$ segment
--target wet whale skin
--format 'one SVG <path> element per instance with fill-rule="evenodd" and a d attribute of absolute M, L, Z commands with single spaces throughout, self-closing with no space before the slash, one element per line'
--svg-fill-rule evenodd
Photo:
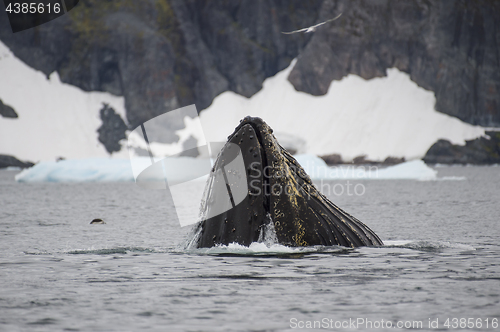
<path fill-rule="evenodd" d="M 315 187 L 310 178 L 292 155 L 281 146 L 273 135 L 273 131 L 262 119 L 254 117 L 246 117 L 238 125 L 219 154 L 211 173 L 225 175 L 210 178 L 205 191 L 205 205 L 202 201 L 202 214 L 210 216 L 202 219 L 198 226 L 198 237 L 196 247 L 210 247 L 221 244 L 236 243 L 247 246 L 258 241 L 264 226 L 273 222 L 277 240 L 281 244 L 294 247 L 321 245 L 327 246 L 338 245 L 347 247 L 374 246 L 384 245 L 382 241 L 369 227 L 334 204 Z M 228 189 L 232 205 L 225 211 L 216 215 L 210 213 L 212 206 L 209 202 L 216 202 L 221 196 L 220 192 Z M 231 166 L 237 157 L 239 161 L 240 169 L 230 171 Z M 235 176 L 228 180 L 227 172 Z M 240 197 L 236 202 L 233 197 Z"/>

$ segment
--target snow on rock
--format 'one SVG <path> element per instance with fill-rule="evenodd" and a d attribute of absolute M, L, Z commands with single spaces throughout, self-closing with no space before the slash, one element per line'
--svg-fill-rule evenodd
<path fill-rule="evenodd" d="M 208 141 L 225 141 L 226 137 L 233 132 L 240 119 L 248 115 L 261 117 L 278 133 L 289 134 L 307 141 L 305 152 L 318 155 L 340 153 L 344 160 L 352 160 L 355 156 L 366 155 L 369 160 L 384 160 L 387 156 L 404 157 L 409 160 L 423 157 L 431 145 L 441 138 L 447 139 L 455 144 L 464 144 L 466 139 L 473 139 L 484 134 L 483 128 L 465 123 L 456 118 L 434 111 L 435 97 L 433 92 L 425 90 L 412 81 L 408 75 L 396 69 L 387 69 L 387 77 L 365 80 L 355 75 L 349 75 L 339 81 L 333 81 L 327 94 L 323 96 L 314 96 L 295 90 L 287 78 L 295 62 L 286 69 L 263 82 L 263 89 L 249 99 L 229 91 L 217 96 L 211 106 L 202 112 L 200 116 Z"/>
<path fill-rule="evenodd" d="M 262 117 L 275 131 L 277 137 L 289 148 L 301 153 L 320 155 L 340 153 L 345 161 L 364 154 L 371 160 L 384 160 L 387 156 L 404 157 L 408 160 L 423 157 L 428 148 L 441 137 L 455 144 L 463 144 L 465 139 L 472 139 L 484 134 L 483 128 L 466 124 L 455 118 L 434 111 L 435 99 L 434 94 L 419 87 L 406 74 L 394 69 L 389 69 L 387 77 L 365 80 L 352 74 L 339 81 L 333 81 L 327 94 L 323 96 L 314 96 L 295 90 L 287 79 L 295 61 L 286 69 L 263 82 L 263 89 L 249 99 L 229 91 L 218 96 L 209 108 L 201 112 L 200 119 L 208 142 L 225 142 L 243 117 L 248 115 Z M 0 42 L 0 98 L 4 103 L 13 107 L 20 117 L 16 119 L 0 118 L 0 154 L 13 155 L 20 159 L 34 161 L 52 161 L 59 157 L 71 159 L 110 157 L 98 139 L 97 129 L 102 125 L 98 112 L 106 102 L 126 120 L 124 98 L 101 92 L 85 92 L 78 88 L 61 82 L 57 73 L 52 73 L 48 79 L 44 74 L 29 67 L 17 58 L 4 44 Z M 128 158 L 128 153 L 123 149 L 118 153 L 114 153 L 111 157 Z M 185 137 L 197 137 L 186 123 Z M 151 148 L 156 150 L 158 142 L 152 142 Z M 179 149 L 179 143 L 172 148 Z"/>
<path fill-rule="evenodd" d="M 85 92 L 78 88 L 61 82 L 57 73 L 52 73 L 48 79 L 42 72 L 34 70 L 15 57 L 13 53 L 0 41 L 0 98 L 4 103 L 13 107 L 19 115 L 18 119 L 8 119 L 0 117 L 0 154 L 14 155 L 18 158 L 36 162 L 54 160 L 59 157 L 74 158 L 105 157 L 109 156 L 104 147 L 98 140 L 97 130 L 102 124 L 99 113 L 104 103 L 109 104 L 125 120 L 125 113 L 124 98 L 101 92 Z M 114 153 L 113 157 L 127 158 L 128 154 L 125 148 L 118 153 Z"/>

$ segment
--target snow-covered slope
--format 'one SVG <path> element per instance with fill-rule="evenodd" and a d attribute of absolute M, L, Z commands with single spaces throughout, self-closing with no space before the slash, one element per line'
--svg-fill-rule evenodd
<path fill-rule="evenodd" d="M 108 93 L 96 92 L 85 92 L 78 88 L 67 84 L 61 83 L 57 73 L 51 74 L 49 79 L 42 73 L 31 68 L 15 57 L 11 51 L 0 41 L 0 99 L 6 104 L 14 108 L 20 118 L 14 119 L 8 119 L 0 116 L 0 154 L 14 155 L 18 158 L 33 161 L 54 160 L 58 157 L 74 158 L 104 157 L 109 156 L 104 147 L 98 140 L 97 130 L 102 124 L 99 113 L 103 103 L 109 104 L 125 120 L 125 110 L 123 97 L 117 97 Z M 129 157 L 125 148 L 120 153 L 112 155 L 124 158 Z"/>
<path fill-rule="evenodd" d="M 300 151 L 320 155 L 340 153 L 345 161 L 364 154 L 373 160 L 383 160 L 388 156 L 403 157 L 408 159 L 421 158 L 432 144 L 441 138 L 447 139 L 456 144 L 465 144 L 464 140 L 475 138 L 484 134 L 484 129 L 466 123 L 434 110 L 435 100 L 434 93 L 419 87 L 404 73 L 396 69 L 387 70 L 388 77 L 365 80 L 352 74 L 339 81 L 333 81 L 326 96 L 314 96 L 295 90 L 287 78 L 295 62 L 286 69 L 263 83 L 263 89 L 249 99 L 231 92 L 224 92 L 213 101 L 212 105 L 200 114 L 207 141 L 224 141 L 238 123 L 240 119 L 248 115 L 261 117 L 273 128 L 279 141 L 279 133 L 293 135 L 306 141 L 306 148 Z"/>
<path fill-rule="evenodd" d="M 209 108 L 200 113 L 206 140 L 224 142 L 245 115 L 260 116 L 274 129 L 278 139 L 297 147 L 298 152 L 321 155 L 340 152 L 345 161 L 365 153 L 369 159 L 382 160 L 389 156 L 404 157 L 408 159 L 421 158 L 430 146 L 440 138 L 445 138 L 456 144 L 463 144 L 465 139 L 472 139 L 485 133 L 483 128 L 470 125 L 434 110 L 435 99 L 434 94 L 419 87 L 406 74 L 394 69 L 388 70 L 388 76 L 367 81 L 352 74 L 340 81 L 333 81 L 326 96 L 314 96 L 294 90 L 287 77 L 293 66 L 294 61 L 290 67 L 265 81 L 262 90 L 249 99 L 231 92 L 226 92 L 217 97 Z M 123 98 L 100 92 L 85 92 L 73 86 L 60 82 L 57 73 L 53 73 L 48 80 L 43 73 L 34 70 L 15 57 L 7 47 L 0 42 L 0 98 L 6 104 L 13 107 L 19 115 L 18 119 L 0 118 L 0 154 L 10 154 L 22 159 L 34 161 L 49 161 L 61 157 L 69 159 L 108 157 L 103 145 L 99 143 L 97 130 L 101 124 L 99 113 L 103 103 L 108 103 L 126 120 Z M 126 148 L 112 157 L 129 158 Z"/>

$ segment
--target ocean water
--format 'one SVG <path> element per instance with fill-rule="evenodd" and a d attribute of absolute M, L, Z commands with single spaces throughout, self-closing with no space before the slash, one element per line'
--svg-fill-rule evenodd
<path fill-rule="evenodd" d="M 357 193 L 329 193 L 332 200 L 372 228 L 386 243 L 385 247 L 348 249 L 339 247 L 290 248 L 255 244 L 248 248 L 235 245 L 211 249 L 187 250 L 182 247 L 190 235 L 190 228 L 180 228 L 165 192 L 144 190 L 131 183 L 91 183 L 79 184 L 14 182 L 15 171 L 0 171 L 0 331 L 269 331 L 320 330 L 341 331 L 358 330 L 397 331 L 412 327 L 418 330 L 444 329 L 499 330 L 500 308 L 500 167 L 438 167 L 438 181 L 390 180 L 338 181 L 329 185 L 358 185 Z M 106 225 L 89 225 L 93 218 L 105 218 Z M 199 202 L 192 200 L 192 208 L 197 210 Z"/>

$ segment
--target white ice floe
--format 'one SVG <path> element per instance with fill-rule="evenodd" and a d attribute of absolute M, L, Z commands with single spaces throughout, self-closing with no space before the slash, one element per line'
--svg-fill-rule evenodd
<path fill-rule="evenodd" d="M 397 165 L 388 167 L 384 167 L 372 165 L 361 166 L 355 165 L 341 165 L 328 167 L 322 159 L 316 156 L 306 154 L 295 156 L 297 160 L 305 170 L 308 175 L 314 180 L 318 180 L 357 179 L 378 179 L 382 180 L 393 179 L 435 180 L 438 172 L 427 166 L 422 160 L 416 160 L 410 161 Z"/>
<path fill-rule="evenodd" d="M 130 161 L 125 159 L 93 158 L 78 160 L 65 160 L 57 162 L 41 162 L 30 168 L 24 170 L 16 175 L 16 181 L 21 182 L 111 182 L 135 181 Z M 381 180 L 394 179 L 435 180 L 437 172 L 427 166 L 420 160 L 411 161 L 390 167 L 380 168 L 373 166 L 348 166 L 328 167 L 321 158 L 311 155 L 297 155 L 297 159 L 313 180 L 357 179 Z M 169 158 L 165 172 L 168 176 L 168 183 L 179 183 L 190 180 L 206 181 L 207 176 L 196 177 L 191 175 L 197 173 L 199 169 L 205 169 L 206 160 L 198 158 L 179 157 L 177 158 Z M 150 157 L 138 157 L 135 162 L 142 162 L 145 168 L 151 164 Z M 152 174 L 162 174 L 153 172 Z"/>

